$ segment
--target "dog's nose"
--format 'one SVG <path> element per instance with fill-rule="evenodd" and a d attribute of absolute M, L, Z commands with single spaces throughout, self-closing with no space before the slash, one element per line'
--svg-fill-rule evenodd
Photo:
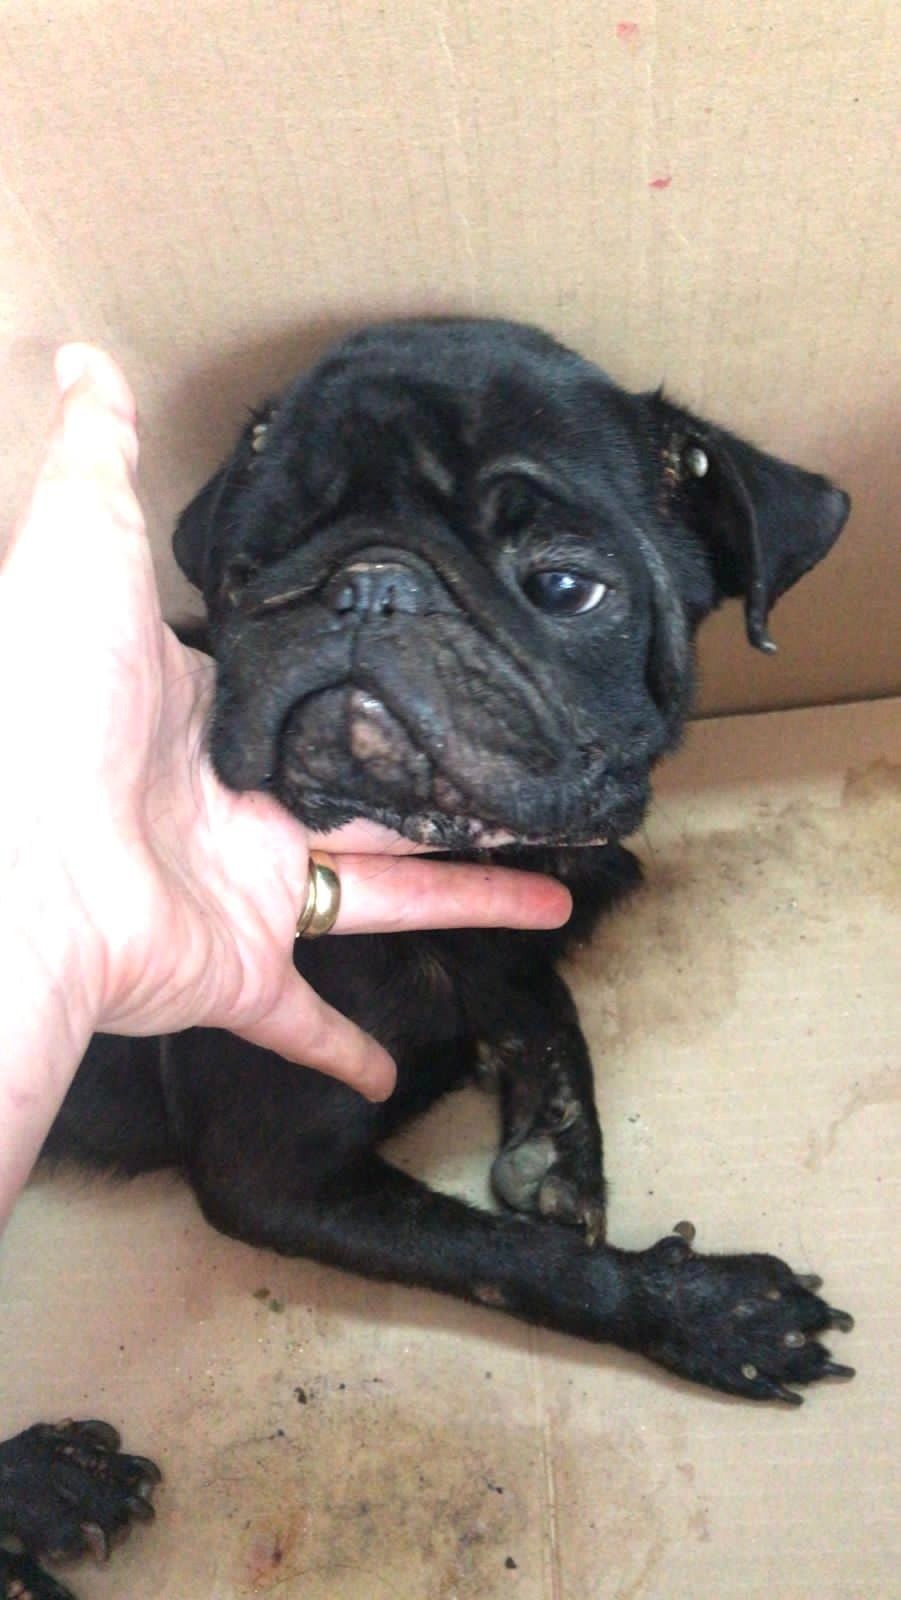
<path fill-rule="evenodd" d="M 326 599 L 337 614 L 352 614 L 362 617 L 389 617 L 399 612 L 413 614 L 421 612 L 425 607 L 428 584 L 425 575 L 399 561 L 355 561 L 336 574 L 327 587 Z"/>

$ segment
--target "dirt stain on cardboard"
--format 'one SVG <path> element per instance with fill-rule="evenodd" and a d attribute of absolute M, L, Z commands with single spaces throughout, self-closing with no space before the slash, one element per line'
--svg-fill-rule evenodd
<path fill-rule="evenodd" d="M 901 767 L 881 762 L 847 773 L 839 806 L 810 801 L 760 802 L 744 824 L 655 845 L 652 815 L 644 843 L 636 846 L 645 863 L 646 885 L 600 925 L 592 942 L 568 964 L 582 1014 L 594 1038 L 625 1046 L 646 1037 L 688 1044 L 735 1010 L 748 957 L 779 943 L 789 951 L 795 942 L 817 937 L 821 925 L 834 926 L 834 904 L 844 907 L 846 933 L 865 926 L 873 899 L 901 910 Z"/>
<path fill-rule="evenodd" d="M 859 1112 L 873 1108 L 901 1103 L 901 1075 L 895 1067 L 886 1070 L 869 1075 L 853 1086 L 839 1112 L 830 1122 L 824 1134 L 820 1135 L 812 1132 L 808 1135 L 807 1148 L 803 1163 L 807 1171 L 816 1173 L 831 1155 L 844 1128 Z"/>
<path fill-rule="evenodd" d="M 230 1531 L 226 1591 L 241 1595 L 303 1595 L 305 1600 L 410 1600 L 484 1600 L 509 1573 L 504 1564 L 512 1550 L 521 1569 L 531 1546 L 523 1497 L 514 1481 L 497 1487 L 496 1444 L 487 1430 L 416 1416 L 415 1397 L 363 1396 L 350 1387 L 320 1407 L 290 1410 L 286 1397 L 284 1428 L 279 1435 L 235 1440 L 223 1450 L 205 1488 L 210 1523 Z"/>

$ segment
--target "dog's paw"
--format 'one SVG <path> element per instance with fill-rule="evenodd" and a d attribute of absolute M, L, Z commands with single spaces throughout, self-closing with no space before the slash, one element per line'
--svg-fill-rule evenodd
<path fill-rule="evenodd" d="M 56 1580 L 25 1552 L 15 1552 L 0 1547 L 0 1600 L 75 1600 L 71 1590 Z"/>
<path fill-rule="evenodd" d="M 848 1332 L 854 1323 L 848 1313 L 832 1308 L 815 1292 L 822 1286 L 819 1278 L 795 1274 L 782 1260 L 766 1255 L 707 1256 L 695 1254 L 685 1237 L 677 1236 L 662 1240 L 641 1256 L 635 1307 L 638 1349 L 671 1371 L 725 1392 L 756 1400 L 778 1400 L 798 1406 L 803 1398 L 794 1387 L 827 1378 L 851 1378 L 855 1370 L 835 1362 L 816 1336 L 832 1327 Z"/>
<path fill-rule="evenodd" d="M 514 1210 L 542 1216 L 565 1224 L 584 1227 L 587 1242 L 592 1246 L 604 1238 L 606 1219 L 603 1193 L 592 1182 L 580 1183 L 580 1173 L 568 1171 L 568 1164 L 551 1133 L 540 1132 L 521 1142 L 510 1145 L 501 1150 L 493 1163 L 491 1177 L 494 1191 L 503 1202 Z"/>
<path fill-rule="evenodd" d="M 145 1458 L 121 1453 L 118 1433 L 107 1424 L 95 1421 L 66 1422 L 56 1426 L 38 1424 L 0 1445 L 0 1530 L 19 1541 L 29 1555 L 22 1557 L 3 1550 L 5 1563 L 23 1562 L 29 1571 L 12 1569 L 5 1578 L 6 1589 L 0 1588 L 0 1600 L 27 1600 L 56 1600 L 69 1592 L 44 1575 L 29 1556 L 68 1559 L 90 1551 L 100 1560 L 107 1560 L 111 1543 L 127 1534 L 133 1522 L 153 1520 L 152 1491 L 162 1477 L 156 1465 Z"/>

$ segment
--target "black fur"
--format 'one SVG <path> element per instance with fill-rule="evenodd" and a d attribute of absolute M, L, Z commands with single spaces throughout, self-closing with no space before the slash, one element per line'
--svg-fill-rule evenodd
<path fill-rule="evenodd" d="M 556 872 L 574 892 L 574 922 L 560 933 L 466 932 L 330 939 L 297 945 L 298 967 L 323 996 L 381 1040 L 398 1060 L 398 1089 L 387 1105 L 369 1105 L 332 1078 L 297 1069 L 226 1034 L 198 1029 L 160 1042 L 95 1039 L 49 1138 L 46 1152 L 133 1172 L 168 1163 L 180 1166 L 216 1227 L 254 1244 L 464 1296 L 554 1328 L 638 1351 L 683 1376 L 750 1399 L 800 1399 L 791 1388 L 836 1371 L 814 1334 L 843 1319 L 779 1261 L 767 1256 L 701 1257 L 680 1237 L 632 1254 L 603 1243 L 604 1180 L 591 1065 L 572 1001 L 553 963 L 639 875 L 620 841 L 643 817 L 653 763 L 677 742 L 691 694 L 693 633 L 725 596 L 744 597 L 750 640 L 766 648 L 769 606 L 831 547 L 847 516 L 848 499 L 824 480 L 768 456 L 655 394 L 630 395 L 544 334 L 507 323 L 444 320 L 375 327 L 345 342 L 250 422 L 229 460 L 179 520 L 175 554 L 205 597 L 219 681 L 210 748 L 221 777 L 236 789 L 266 787 L 317 828 L 363 814 L 458 853 Z M 492 1173 L 501 1211 L 483 1213 L 399 1173 L 377 1154 L 381 1139 L 480 1067 L 498 1080 L 502 1145 Z M 597 604 L 570 616 L 542 610 L 535 597 L 547 571 L 576 574 Z"/>

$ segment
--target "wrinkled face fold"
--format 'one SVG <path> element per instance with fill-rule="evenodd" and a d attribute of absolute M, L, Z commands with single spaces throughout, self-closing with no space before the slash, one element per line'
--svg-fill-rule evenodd
<path fill-rule="evenodd" d="M 213 607 L 220 690 L 212 738 L 213 760 L 233 788 L 269 787 L 300 817 L 318 825 L 357 813 L 375 817 L 418 839 L 460 846 L 552 837 L 580 843 L 634 826 L 644 801 L 646 769 L 665 741 L 665 719 L 648 690 L 649 584 L 629 521 L 630 474 L 599 485 L 594 441 L 590 494 L 579 473 L 583 430 L 575 413 L 521 376 L 488 379 L 476 395 L 437 375 L 381 373 L 371 359 L 359 373 L 352 358 L 335 373 L 314 377 L 257 432 L 240 530 L 222 560 Z M 618 450 L 629 464 L 630 431 L 622 422 L 610 450 L 613 479 Z"/>
<path fill-rule="evenodd" d="M 219 673 L 210 749 L 221 778 L 236 789 L 267 788 L 309 825 L 323 829 L 362 814 L 420 841 L 461 849 L 517 840 L 585 843 L 634 830 L 647 800 L 649 768 L 677 736 L 689 694 L 693 627 L 726 593 L 748 592 L 743 563 L 753 557 L 757 612 L 824 551 L 770 549 L 756 524 L 749 529 L 751 557 L 726 542 L 718 553 L 700 529 L 718 516 L 729 534 L 729 496 L 740 475 L 731 458 L 703 484 L 703 503 L 682 485 L 673 442 L 692 421 L 656 396 L 630 396 L 546 336 L 516 324 L 449 321 L 376 327 L 345 342 L 246 431 L 230 461 L 184 513 L 174 539 L 178 560 L 205 591 Z M 816 480 L 731 440 L 746 457 L 752 491 L 739 484 L 738 523 L 755 497 L 780 530 L 783 477 L 804 501 L 836 493 Z M 708 459 L 694 444 L 689 474 Z"/>
<path fill-rule="evenodd" d="M 545 539 L 533 550 L 509 539 L 492 560 L 465 550 L 422 510 L 418 516 L 343 521 L 312 540 L 300 559 L 290 556 L 249 582 L 219 636 L 220 686 L 212 749 L 221 773 L 234 787 L 271 787 L 300 817 L 319 820 L 326 804 L 340 812 L 375 816 L 424 841 L 483 844 L 519 837 L 596 837 L 615 797 L 614 771 L 635 766 L 627 747 L 646 747 L 657 721 L 639 696 L 625 741 L 622 727 L 605 738 L 590 657 L 597 656 L 597 636 L 628 625 L 631 610 L 626 569 L 613 555 L 586 561 L 587 546 L 553 552 Z M 579 625 L 589 608 L 607 608 L 606 627 Z"/>

